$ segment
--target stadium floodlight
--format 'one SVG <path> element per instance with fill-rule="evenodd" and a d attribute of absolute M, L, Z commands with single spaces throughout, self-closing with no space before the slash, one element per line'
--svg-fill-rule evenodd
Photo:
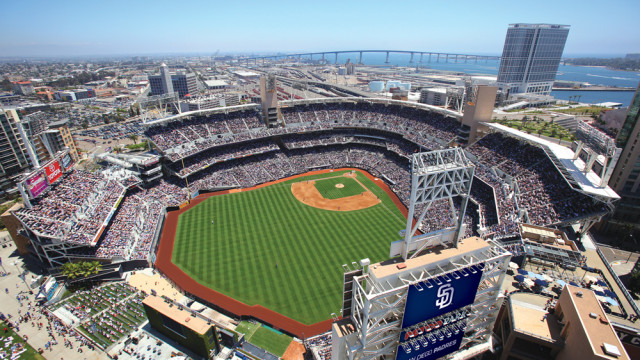
<path fill-rule="evenodd" d="M 459 148 L 448 149 L 417 153 L 412 156 L 411 195 L 406 227 L 403 240 L 392 243 L 390 255 L 394 256 L 401 255 L 404 260 L 417 256 L 422 250 L 438 245 L 457 247 L 458 243 L 464 234 L 464 218 L 474 173 L 474 165 L 466 157 L 463 149 Z M 448 200 L 451 219 L 454 226 L 449 228 L 439 229 L 420 235 L 416 235 L 425 220 L 427 214 L 436 201 Z M 453 201 L 454 197 L 460 197 L 462 201 L 457 212 Z"/>

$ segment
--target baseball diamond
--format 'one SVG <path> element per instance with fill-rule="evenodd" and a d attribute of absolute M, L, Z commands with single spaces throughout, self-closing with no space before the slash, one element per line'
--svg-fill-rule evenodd
<path fill-rule="evenodd" d="M 237 315 L 251 315 L 295 334 L 303 332 L 305 327 L 321 324 L 326 328 L 330 313 L 339 313 L 342 299 L 342 265 L 368 256 L 373 262 L 388 259 L 389 239 L 395 239 L 406 222 L 406 209 L 384 183 L 361 170 L 354 171 L 342 169 L 317 171 L 267 183 L 248 189 L 226 191 L 198 196 L 186 207 L 177 211 L 169 212 L 159 248 L 157 265 L 184 288 L 202 299 Z M 349 211 L 335 211 L 305 204 L 293 195 L 292 187 L 306 183 L 319 193 L 334 198 L 329 200 L 338 202 L 342 199 L 371 197 L 376 200 L 373 205 Z M 335 188 L 336 183 L 344 184 L 344 188 Z"/>

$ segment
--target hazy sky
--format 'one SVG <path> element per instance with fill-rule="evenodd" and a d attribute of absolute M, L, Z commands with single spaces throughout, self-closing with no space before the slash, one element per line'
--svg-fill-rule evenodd
<path fill-rule="evenodd" d="M 1 27 L 0 34 L 0 56 L 121 55 L 197 52 L 201 53 L 284 52 L 365 49 L 389 49 L 452 52 L 474 54 L 501 54 L 508 24 L 517 22 L 566 24 L 571 26 L 564 54 L 568 56 L 579 54 L 621 54 L 640 51 L 640 0 L 577 1 L 573 0 L 550 0 L 468 1 L 464 0 L 382 1 L 305 1 L 250 0 L 198 1 L 87 0 L 83 1 L 61 0 L 56 1 L 0 0 Z"/>

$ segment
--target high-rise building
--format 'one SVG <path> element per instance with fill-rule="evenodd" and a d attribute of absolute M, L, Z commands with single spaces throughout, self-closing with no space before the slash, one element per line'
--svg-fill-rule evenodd
<path fill-rule="evenodd" d="M 29 81 L 15 81 L 17 82 L 12 82 L 12 86 L 14 90 L 14 92 L 20 95 L 28 95 L 35 94 L 35 91 L 33 86 L 31 82 Z"/>
<path fill-rule="evenodd" d="M 16 183 L 24 172 L 41 165 L 54 158 L 57 153 L 68 149 L 74 161 L 78 161 L 78 155 L 73 138 L 67 125 L 68 120 L 48 124 L 46 113 L 36 112 L 20 119 L 18 109 L 8 109 L 0 113 L 0 198 L 10 197 L 17 193 Z"/>
<path fill-rule="evenodd" d="M 75 163 L 80 159 L 71 133 L 68 126 L 68 120 L 62 120 L 60 121 L 54 122 L 48 125 L 48 129 L 40 133 L 39 137 L 51 156 L 52 158 L 57 152 L 64 151 L 66 147 L 69 149 L 69 153 Z"/>
<path fill-rule="evenodd" d="M 164 63 L 161 65 L 160 72 L 162 91 L 162 93 L 166 94 L 170 94 L 174 91 L 169 70 L 166 64 Z"/>
<path fill-rule="evenodd" d="M 183 73 L 179 72 L 171 75 L 166 64 L 162 64 L 160 71 L 160 75 L 149 75 L 148 77 L 151 93 L 152 96 L 177 92 L 181 98 L 188 94 L 195 95 L 198 90 L 196 75 L 192 73 Z"/>
<path fill-rule="evenodd" d="M 625 120 L 619 133 L 616 139 L 616 146 L 623 149 L 621 155 L 613 172 L 610 183 L 615 191 L 621 196 L 621 200 L 617 204 L 613 219 L 625 222 L 640 224 L 640 147 L 638 143 L 640 139 L 640 84 L 636 91 L 628 110 Z"/>
<path fill-rule="evenodd" d="M 0 113 L 0 197 L 5 197 L 17 193 L 16 184 L 17 179 L 22 173 L 30 168 L 37 159 L 36 154 L 24 139 L 28 137 L 16 110 L 12 109 Z"/>
<path fill-rule="evenodd" d="M 198 91 L 198 88 L 196 76 L 194 73 L 180 73 L 171 75 L 173 90 L 178 93 L 181 98 L 187 95 L 196 95 Z"/>
<path fill-rule="evenodd" d="M 503 92 L 511 94 L 522 93 L 529 93 L 543 95 L 549 95 L 553 85 L 569 31 L 569 25 L 537 24 L 510 24 L 506 36 L 497 79 L 498 85 Z"/>

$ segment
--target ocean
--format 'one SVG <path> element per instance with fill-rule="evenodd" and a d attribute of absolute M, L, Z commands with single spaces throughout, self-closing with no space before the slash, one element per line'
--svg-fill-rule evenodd
<path fill-rule="evenodd" d="M 446 61 L 442 59 L 438 62 L 433 56 L 429 63 L 428 56 L 423 56 L 423 62 L 419 64 L 420 56 L 414 54 L 414 62 L 409 64 L 410 54 L 390 54 L 389 64 L 385 64 L 386 55 L 382 53 L 363 53 L 363 64 L 370 65 L 421 66 L 428 67 L 432 69 L 452 71 L 474 75 L 498 75 L 499 61 L 493 60 L 485 61 L 461 60 L 457 62 L 453 60 Z M 560 65 L 556 79 L 568 81 L 585 82 L 595 85 L 626 87 L 636 88 L 640 82 L 640 72 L 612 70 L 606 68 Z M 605 91 L 553 91 L 552 95 L 559 99 L 567 100 L 571 97 L 581 95 L 579 102 L 585 103 L 618 102 L 625 106 L 629 105 L 633 96 L 634 91 L 617 91 L 613 92 Z M 339 54 L 338 62 L 343 64 L 349 59 L 355 63 L 358 59 L 359 53 Z M 326 59 L 332 62 L 336 60 L 334 56 L 327 56 Z"/>

